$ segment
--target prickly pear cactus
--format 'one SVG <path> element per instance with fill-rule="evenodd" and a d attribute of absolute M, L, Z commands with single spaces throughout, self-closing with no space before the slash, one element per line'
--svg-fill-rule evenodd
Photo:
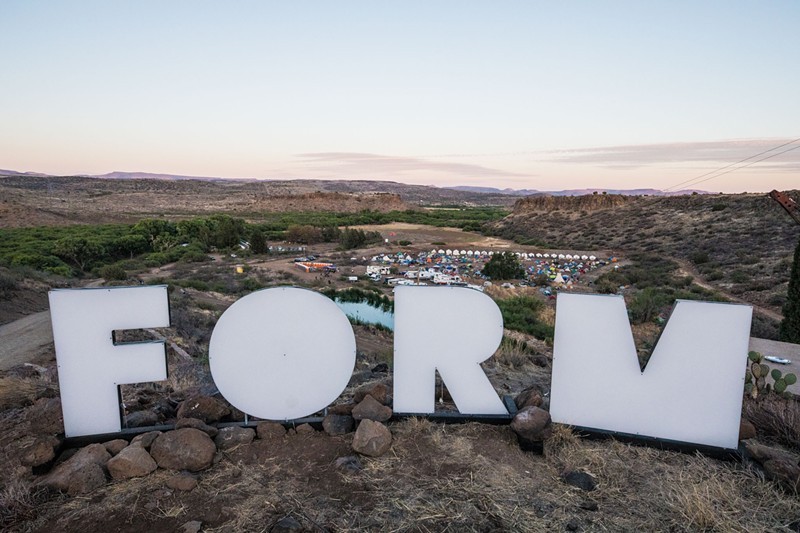
<path fill-rule="evenodd" d="M 763 363 L 763 357 L 759 352 L 751 351 L 748 354 L 749 367 L 745 373 L 745 383 L 744 387 L 745 393 L 749 395 L 754 399 L 769 393 L 773 391 L 778 394 L 788 395 L 787 387 L 796 383 L 797 379 L 796 375 L 792 373 L 783 374 L 781 370 L 777 369 L 772 369 L 767 365 Z M 767 381 L 768 377 L 772 379 L 773 383 Z"/>

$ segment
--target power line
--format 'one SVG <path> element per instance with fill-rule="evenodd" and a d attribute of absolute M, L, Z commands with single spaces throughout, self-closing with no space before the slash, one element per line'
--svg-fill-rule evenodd
<path fill-rule="evenodd" d="M 731 172 L 754 165 L 755 164 L 772 158 L 797 149 L 800 148 L 800 145 L 797 145 L 785 150 L 765 157 L 744 165 L 728 170 L 693 183 L 694 185 L 705 182 Z"/>
<path fill-rule="evenodd" d="M 699 180 L 697 183 L 701 183 L 735 170 L 747 167 L 758 162 L 777 156 L 800 147 L 799 145 L 792 148 L 746 165 L 734 168 L 726 172 L 724 172 L 716 176 L 701 180 L 701 179 L 716 173 L 765 154 L 800 141 L 800 137 L 761 152 L 736 162 L 724 166 L 696 177 L 679 183 L 668 188 L 662 190 L 662 192 L 669 192 L 683 186 Z"/>

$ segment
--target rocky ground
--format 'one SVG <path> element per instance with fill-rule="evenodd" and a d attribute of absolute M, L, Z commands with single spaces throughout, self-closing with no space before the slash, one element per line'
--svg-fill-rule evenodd
<path fill-rule="evenodd" d="M 396 417 L 392 412 L 391 333 L 367 326 L 356 326 L 358 360 L 349 387 L 331 408 L 306 423 L 288 424 L 249 420 L 217 395 L 202 355 L 211 325 L 236 296 L 189 288 L 172 292 L 172 317 L 179 327 L 154 333 L 170 340 L 168 382 L 123 386 L 127 432 L 92 442 L 64 439 L 55 360 L 48 338 L 40 344 L 26 342 L 24 322 L 5 332 L 1 348 L 22 356 L 0 370 L 0 531 L 22 531 L 396 531 L 800 531 L 800 408 L 795 398 L 770 395 L 744 401 L 741 461 L 581 437 L 569 428 L 550 423 L 547 410 L 552 350 L 545 342 L 507 331 L 518 343 L 503 347 L 484 368 L 497 393 L 514 398 L 518 414 L 506 423 L 444 423 L 425 419 Z M 45 311 L 48 280 L 29 280 L 0 301 L 0 324 L 10 323 Z M 247 264 L 266 283 L 325 285 L 326 281 L 295 272 L 287 257 Z M 218 257 L 213 266 L 168 265 L 142 275 L 142 279 L 231 275 L 234 260 Z M 452 230 L 396 225 L 391 230 L 416 243 L 478 241 Z M 437 383 L 437 408 L 445 414 L 455 409 L 441 382 Z M 491 287 L 502 297 L 536 289 Z M 539 318 L 553 320 L 552 301 Z M 12 348 L 11 338 L 32 349 Z M 494 246 L 512 244 L 495 236 Z M 654 332 L 634 330 L 635 335 L 646 337 Z"/>

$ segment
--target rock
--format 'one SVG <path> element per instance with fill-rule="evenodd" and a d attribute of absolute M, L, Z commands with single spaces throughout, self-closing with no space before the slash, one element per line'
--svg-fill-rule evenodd
<path fill-rule="evenodd" d="M 338 458 L 335 462 L 335 467 L 338 469 L 353 473 L 361 471 L 363 469 L 363 465 L 357 456 L 345 456 Z"/>
<path fill-rule="evenodd" d="M 233 449 L 241 445 L 249 444 L 255 439 L 256 433 L 252 428 L 245 428 L 237 426 L 221 428 L 214 440 L 217 447 L 220 451 Z"/>
<path fill-rule="evenodd" d="M 380 363 L 371 369 L 371 372 L 376 373 L 388 373 L 389 369 L 389 367 L 387 363 Z"/>
<path fill-rule="evenodd" d="M 351 416 L 352 411 L 356 404 L 352 403 L 346 404 L 339 404 L 331 406 L 327 409 L 327 414 L 342 415 L 346 415 Z"/>
<path fill-rule="evenodd" d="M 139 445 L 133 445 L 125 448 L 107 462 L 107 468 L 113 479 L 118 480 L 144 476 L 149 474 L 157 469 L 158 465 L 145 448 Z"/>
<path fill-rule="evenodd" d="M 535 406 L 528 406 L 518 412 L 514 417 L 510 425 L 512 430 L 516 433 L 521 441 L 530 442 L 540 442 L 548 438 L 551 433 L 551 420 L 549 412 Z"/>
<path fill-rule="evenodd" d="M 521 391 L 514 399 L 518 411 L 530 406 L 541 407 L 543 402 L 542 397 L 538 390 L 532 388 Z"/>
<path fill-rule="evenodd" d="M 593 512 L 598 510 L 598 503 L 592 500 L 584 500 L 577 505 L 582 509 Z"/>
<path fill-rule="evenodd" d="M 194 428 L 184 428 L 164 433 L 156 438 L 151 447 L 151 454 L 159 466 L 164 469 L 198 471 L 209 467 L 212 463 L 216 450 L 215 444 L 207 434 Z"/>
<path fill-rule="evenodd" d="M 341 435 L 349 433 L 353 431 L 355 426 L 354 417 L 346 415 L 328 414 L 323 420 L 322 424 L 325 432 L 330 435 Z"/>
<path fill-rule="evenodd" d="M 539 355 L 534 357 L 533 357 L 532 361 L 534 365 L 535 365 L 539 367 L 547 367 L 549 363 L 549 359 L 545 356 L 543 355 Z"/>
<path fill-rule="evenodd" d="M 198 484 L 197 478 L 189 474 L 182 473 L 173 476 L 166 480 L 167 487 L 174 490 L 188 492 L 194 489 Z"/>
<path fill-rule="evenodd" d="M 286 516 L 278 521 L 270 530 L 271 533 L 280 533 L 298 531 L 302 531 L 303 529 L 302 525 L 294 518 L 291 516 Z"/>
<path fill-rule="evenodd" d="M 185 523 L 182 527 L 180 533 L 200 533 L 202 526 L 202 521 L 190 521 Z"/>
<path fill-rule="evenodd" d="M 104 469 L 111 456 L 102 444 L 90 444 L 80 450 L 67 460 L 59 465 L 52 471 L 41 479 L 41 483 L 46 486 L 67 493 L 72 496 L 87 493 L 105 484 L 106 478 Z"/>
<path fill-rule="evenodd" d="M 138 435 L 131 440 L 131 445 L 138 445 L 142 447 L 147 450 L 149 450 L 154 442 L 162 433 L 161 431 L 151 431 Z"/>
<path fill-rule="evenodd" d="M 748 420 L 746 418 L 742 418 L 740 422 L 739 439 L 741 441 L 750 439 L 756 437 L 757 431 L 754 425 Z"/>
<path fill-rule="evenodd" d="M 562 480 L 569 485 L 587 491 L 593 491 L 596 487 L 596 482 L 594 477 L 586 472 L 578 471 L 568 471 L 562 475 Z"/>
<path fill-rule="evenodd" d="M 147 410 L 139 411 L 128 414 L 125 418 L 125 426 L 129 428 L 146 427 L 155 426 L 158 422 L 158 416 L 154 412 Z"/>
<path fill-rule="evenodd" d="M 391 402 L 391 397 L 389 389 L 385 384 L 379 382 L 374 384 L 367 384 L 360 387 L 355 391 L 353 401 L 356 405 L 365 399 L 367 395 L 371 396 L 378 402 L 383 405 L 389 405 Z"/>
<path fill-rule="evenodd" d="M 580 522 L 577 518 L 572 518 L 566 523 L 565 527 L 567 531 L 578 531 L 580 527 Z"/>
<path fill-rule="evenodd" d="M 193 418 L 181 418 L 176 421 L 175 425 L 175 429 L 190 428 L 201 430 L 213 438 L 217 436 L 219 429 L 209 425 L 199 419 Z"/>
<path fill-rule="evenodd" d="M 115 440 L 108 441 L 103 444 L 108 452 L 113 456 L 117 455 L 120 452 L 129 444 L 127 440 L 121 439 L 113 439 Z"/>
<path fill-rule="evenodd" d="M 765 472 L 767 478 L 778 482 L 787 489 L 796 493 L 800 491 L 800 465 L 798 465 L 798 457 L 794 454 L 784 450 L 769 447 L 758 443 L 752 440 L 747 440 L 745 444 L 746 449 L 753 458 L 761 464 Z"/>
<path fill-rule="evenodd" d="M 356 420 L 370 420 L 380 422 L 388 421 L 392 415 L 392 409 L 380 403 L 370 395 L 366 395 L 362 401 L 352 410 L 352 417 Z"/>
<path fill-rule="evenodd" d="M 295 428 L 296 433 L 299 434 L 310 434 L 315 433 L 315 429 L 310 424 L 306 423 L 300 425 Z"/>
<path fill-rule="evenodd" d="M 226 406 L 223 402 L 213 397 L 207 396 L 197 396 L 186 400 L 182 402 L 177 412 L 177 418 L 193 418 L 198 419 L 208 424 L 217 422 L 224 417 L 231 413 L 230 408 Z"/>
<path fill-rule="evenodd" d="M 363 419 L 359 425 L 355 433 L 352 446 L 355 451 L 360 454 L 375 457 L 382 455 L 388 451 L 391 446 L 392 441 L 392 437 L 391 433 L 387 427 L 381 423 L 368 419 Z"/>
<path fill-rule="evenodd" d="M 38 438 L 29 446 L 23 450 L 21 461 L 23 465 L 31 467 L 37 467 L 51 462 L 55 457 L 55 448 L 60 442 L 54 437 L 46 437 L 44 438 Z"/>
<path fill-rule="evenodd" d="M 259 422 L 256 426 L 257 438 L 266 440 L 285 437 L 286 433 L 286 430 L 282 424 L 275 422 L 263 421 L 265 422 Z"/>
<path fill-rule="evenodd" d="M 29 421 L 32 432 L 36 434 L 49 434 L 56 435 L 64 432 L 63 419 L 61 406 L 61 402 L 59 398 L 41 398 L 35 402 L 33 406 L 27 410 L 25 417 Z"/>

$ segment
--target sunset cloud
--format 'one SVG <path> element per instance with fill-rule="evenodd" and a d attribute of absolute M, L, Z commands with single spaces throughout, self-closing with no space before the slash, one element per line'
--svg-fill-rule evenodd
<path fill-rule="evenodd" d="M 523 174 L 491 168 L 476 164 L 436 161 L 431 161 L 423 158 L 347 152 L 300 153 L 296 155 L 315 169 L 342 175 L 374 175 L 401 174 L 415 172 L 445 173 L 468 178 L 493 178 L 530 177 L 530 174 Z"/>
<path fill-rule="evenodd" d="M 772 150 L 773 148 L 792 141 L 791 139 L 759 139 L 753 140 L 696 142 L 613 146 L 581 149 L 552 151 L 548 152 L 550 161 L 557 162 L 601 165 L 607 168 L 628 168 L 659 164 L 714 163 L 720 164 L 734 163 L 763 152 L 761 156 L 753 157 L 742 164 L 747 164 L 772 155 L 776 156 L 769 159 L 769 163 L 759 164 L 759 168 L 774 170 L 800 170 L 800 141 Z M 781 154 L 795 146 L 799 148 Z"/>

